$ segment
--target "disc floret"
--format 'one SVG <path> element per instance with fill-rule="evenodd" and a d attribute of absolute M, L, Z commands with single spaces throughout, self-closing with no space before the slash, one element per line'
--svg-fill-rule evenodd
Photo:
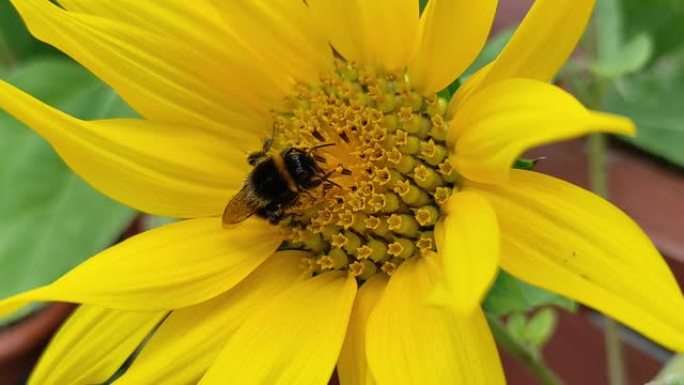
<path fill-rule="evenodd" d="M 403 261 L 435 250 L 434 227 L 459 177 L 447 159 L 446 134 L 446 101 L 436 95 L 425 97 L 414 90 L 406 77 L 338 61 L 335 72 L 323 77 L 318 87 L 300 85 L 290 100 L 291 111 L 276 116 L 274 146 L 284 148 L 289 146 L 308 148 L 327 143 L 336 144 L 316 152 L 321 168 L 336 171 L 330 178 L 333 183 L 312 192 L 313 199 L 305 199 L 289 212 L 289 218 L 281 223 L 288 236 L 283 247 L 309 250 L 312 254 L 301 263 L 303 268 L 315 274 L 344 269 L 362 281 L 378 273 L 391 275 Z"/>

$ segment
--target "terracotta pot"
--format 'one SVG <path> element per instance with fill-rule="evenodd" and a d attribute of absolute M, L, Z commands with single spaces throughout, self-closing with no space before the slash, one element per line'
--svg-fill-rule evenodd
<path fill-rule="evenodd" d="M 70 304 L 56 303 L 49 305 L 24 319 L 0 329 L 0 385 L 18 385 L 23 384 L 47 343 L 61 324 L 72 311 L 75 306 Z"/>

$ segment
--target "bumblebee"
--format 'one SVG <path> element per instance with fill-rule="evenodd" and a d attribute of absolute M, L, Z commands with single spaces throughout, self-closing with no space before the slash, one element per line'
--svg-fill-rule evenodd
<path fill-rule="evenodd" d="M 315 147 L 303 148 L 289 147 L 284 149 L 279 153 L 268 153 L 273 140 L 269 139 L 264 142 L 262 150 L 250 154 L 247 159 L 248 163 L 253 167 L 242 188 L 228 203 L 223 213 L 222 219 L 224 225 L 233 225 L 241 222 L 254 214 L 269 221 L 273 225 L 279 223 L 283 218 L 287 209 L 296 203 L 301 194 L 319 186 L 325 182 L 329 184 L 337 185 L 327 179 L 333 172 L 326 173 L 318 163 L 325 160 L 314 153 L 316 150 L 334 144 L 323 144 Z"/>

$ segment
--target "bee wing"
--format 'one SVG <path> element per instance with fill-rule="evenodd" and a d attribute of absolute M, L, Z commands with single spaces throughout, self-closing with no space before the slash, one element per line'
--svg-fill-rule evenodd
<path fill-rule="evenodd" d="M 259 202 L 253 195 L 252 189 L 246 184 L 229 202 L 223 212 L 222 221 L 224 225 L 233 225 L 242 222 L 256 212 L 260 207 L 258 203 Z"/>

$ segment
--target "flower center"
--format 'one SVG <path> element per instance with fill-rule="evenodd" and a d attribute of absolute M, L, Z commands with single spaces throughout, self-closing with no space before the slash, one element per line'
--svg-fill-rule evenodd
<path fill-rule="evenodd" d="M 288 211 L 289 215 L 281 224 L 288 237 L 282 249 L 303 249 L 311 252 L 311 257 L 303 261 L 303 266 L 314 274 L 334 270 L 348 270 L 361 281 L 381 272 L 391 275 L 404 260 L 435 250 L 434 227 L 458 177 L 448 160 L 445 142 L 448 127 L 445 120 L 446 101 L 436 95 L 425 97 L 414 91 L 406 79 L 385 72 L 363 69 L 339 60 L 333 74 L 323 77 L 319 86 L 299 86 L 297 92 L 290 98 L 291 112 L 278 115 L 275 124 L 274 148 L 300 147 L 309 148 L 324 144 L 335 144 L 315 151 L 315 157 L 324 171 L 335 171 L 329 176 L 333 183 L 302 194 L 297 204 Z"/>

